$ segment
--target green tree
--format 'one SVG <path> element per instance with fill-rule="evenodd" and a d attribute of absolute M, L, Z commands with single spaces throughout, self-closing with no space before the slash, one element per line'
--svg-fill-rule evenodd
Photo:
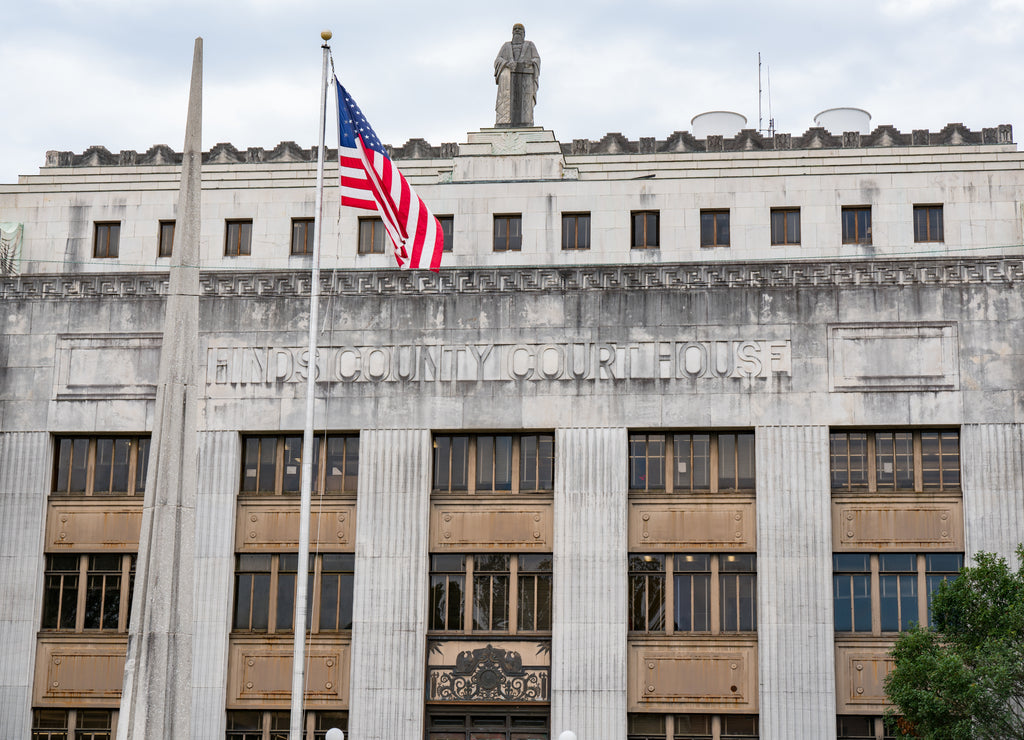
<path fill-rule="evenodd" d="M 1018 569 L 1012 571 L 1004 558 L 983 552 L 975 556 L 975 565 L 963 569 L 957 579 L 943 583 L 932 601 L 933 628 L 915 626 L 900 636 L 892 652 L 896 666 L 884 682 L 887 695 L 895 708 L 887 713 L 886 720 L 896 731 L 896 737 L 938 740 L 1001 740 L 1024 739 L 1024 544 L 1017 547 Z"/>

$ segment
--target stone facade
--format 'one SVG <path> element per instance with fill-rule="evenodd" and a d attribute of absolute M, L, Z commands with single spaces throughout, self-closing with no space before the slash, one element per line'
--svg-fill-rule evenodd
<path fill-rule="evenodd" d="M 323 629 L 324 591 L 320 589 L 306 705 L 314 712 L 344 712 L 356 740 L 424 737 L 441 723 L 479 714 L 479 705 L 443 696 L 501 696 L 483 714 L 507 723 L 543 720 L 547 738 L 572 728 L 582 740 L 619 740 L 647 719 L 669 728 L 683 716 L 705 717 L 716 739 L 756 715 L 761 738 L 836 737 L 838 717 L 879 717 L 890 629 L 843 630 L 833 592 L 833 554 L 864 554 L 877 584 L 882 554 L 913 553 L 924 584 L 929 554 L 1009 553 L 1024 537 L 1024 352 L 1023 159 L 1003 127 L 974 133 L 954 124 L 939 134 L 912 137 L 884 127 L 854 142 L 822 130 L 765 140 L 747 131 L 714 150 L 685 133 L 639 145 L 618 136 L 563 145 L 545 129 L 484 129 L 456 148 L 405 145 L 400 165 L 435 213 L 453 215 L 453 249 L 439 275 L 393 271 L 385 254 L 357 254 L 358 213 L 342 213 L 327 187 L 315 427 L 359 439 L 358 484 L 314 500 L 317 578 L 326 578 L 328 555 L 353 558 L 351 629 Z M 0 724 L 6 737 L 30 737 L 35 710 L 63 710 L 74 723 L 96 708 L 117 722 L 118 695 L 95 676 L 117 683 L 127 626 L 91 629 L 81 613 L 64 625 L 50 613 L 60 557 L 79 554 L 78 578 L 94 577 L 93 555 L 137 553 L 141 496 L 99 495 L 99 444 L 107 438 L 142 440 L 152 431 L 169 260 L 157 256 L 158 222 L 174 219 L 180 155 L 159 146 L 147 153 L 52 153 L 41 172 L 0 188 L 0 221 L 25 224 L 20 274 L 0 276 L 4 321 L 0 335 L 0 509 L 7 646 L 0 689 Z M 304 419 L 310 257 L 290 254 L 292 220 L 313 216 L 313 155 L 293 145 L 269 152 L 218 145 L 203 157 L 196 476 L 191 736 L 218 739 L 252 713 L 267 728 L 286 709 L 291 634 L 238 621 L 248 555 L 273 557 L 266 581 L 278 599 L 298 501 L 287 494 L 288 458 L 280 435 L 299 435 Z M 644 578 L 634 558 L 677 563 L 664 587 L 680 590 L 683 554 L 709 557 L 714 613 L 707 631 L 683 629 L 679 605 L 665 598 L 662 627 L 633 600 Z M 476 601 L 440 625 L 441 555 L 465 562 L 461 584 L 481 598 L 485 555 L 502 556 L 518 574 L 508 627 L 473 628 Z M 453 437 L 469 438 L 479 479 L 483 439 L 505 434 L 518 466 L 507 491 L 442 489 L 439 450 Z M 837 485 L 836 434 L 870 437 L 872 481 L 887 475 L 882 436 L 903 434 L 910 488 Z M 678 456 L 687 435 L 711 438 L 711 466 L 725 477 L 728 442 L 753 433 L 753 480 L 682 491 L 691 463 Z M 755 629 L 730 630 L 726 590 L 749 581 L 728 575 L 728 557 L 757 554 Z M 516 606 L 546 576 L 526 576 L 529 554 L 549 555 L 551 622 L 531 630 Z M 554 439 L 552 483 L 526 491 L 526 433 Z M 672 439 L 668 483 L 638 475 L 640 434 Z M 249 486 L 247 456 L 260 439 L 274 446 L 278 494 Z M 926 444 L 941 433 L 957 441 L 956 476 L 931 486 Z M 493 252 L 494 215 L 522 214 L 521 250 Z M 702 210 L 729 213 L 729 246 L 701 247 Z M 562 214 L 589 214 L 589 249 L 562 250 Z M 61 483 L 62 453 L 78 440 L 87 457 L 82 491 Z M 250 255 L 224 257 L 226 220 L 252 219 Z M 657 213 L 657 248 L 631 249 L 633 212 Z M 844 244 L 844 208 L 870 207 L 870 239 Z M 772 210 L 799 209 L 800 238 L 773 246 Z M 915 239 L 915 206 L 941 206 L 941 239 Z M 95 223 L 120 225 L 117 258 L 94 257 Z M 135 472 L 144 464 L 140 447 L 127 458 Z M 648 445 L 644 465 L 663 463 Z"/>

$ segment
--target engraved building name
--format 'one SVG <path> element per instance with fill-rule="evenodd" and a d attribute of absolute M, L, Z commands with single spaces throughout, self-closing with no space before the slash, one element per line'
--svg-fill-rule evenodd
<path fill-rule="evenodd" d="M 420 383 L 462 381 L 567 381 L 571 380 L 614 381 L 642 379 L 751 378 L 766 379 L 775 375 L 792 375 L 791 340 L 718 339 L 619 343 L 581 342 L 547 343 L 487 343 L 460 345 L 428 344 L 334 346 L 318 348 L 315 368 L 317 382 L 415 382 Z M 310 365 L 308 348 L 235 346 L 208 348 L 207 381 L 208 385 L 297 383 L 305 382 Z"/>

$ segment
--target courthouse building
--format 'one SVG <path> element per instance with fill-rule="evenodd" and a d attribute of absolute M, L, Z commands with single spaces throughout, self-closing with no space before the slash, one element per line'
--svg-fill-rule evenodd
<path fill-rule="evenodd" d="M 181 563 L 194 572 L 192 738 L 264 740 L 285 737 L 288 719 L 305 379 L 317 372 L 306 724 L 313 738 L 338 725 L 356 740 L 552 740 L 567 729 L 583 740 L 881 738 L 888 651 L 901 628 L 928 621 L 929 594 L 981 549 L 1009 556 L 1024 536 L 1024 161 L 1007 126 L 911 131 L 831 123 L 859 119 L 856 111 L 832 111 L 801 134 L 761 134 L 712 116 L 712 130 L 653 138 L 560 141 L 542 126 L 480 129 L 456 145 L 411 141 L 391 154 L 444 226 L 448 252 L 440 274 L 394 270 L 380 221 L 338 206 L 335 165 L 327 164 L 318 356 L 311 362 L 306 348 L 316 152 L 287 142 L 271 150 L 218 144 L 203 154 L 196 543 Z M 0 737 L 107 738 L 116 732 L 155 396 L 182 154 L 158 145 L 147 151 L 48 152 L 41 171 L 0 188 L 5 273 L 0 277 L 0 593 Z"/>

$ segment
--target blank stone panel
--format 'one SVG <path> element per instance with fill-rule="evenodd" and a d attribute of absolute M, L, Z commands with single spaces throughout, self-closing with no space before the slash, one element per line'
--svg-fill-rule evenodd
<path fill-rule="evenodd" d="M 228 659 L 228 635 L 231 625 L 234 561 L 235 506 L 241 461 L 240 436 L 235 432 L 201 432 L 198 437 L 199 475 L 196 503 L 196 518 L 194 594 L 192 689 L 192 740 L 219 740 L 225 733 L 224 703 L 227 681 Z"/>
<path fill-rule="evenodd" d="M 40 432 L 0 433 L 0 537 L 0 632 L 3 636 L 4 649 L 0 649 L 0 738 L 29 738 L 31 727 L 31 701 L 35 640 L 41 606 L 44 562 L 43 551 L 44 519 L 49 481 L 50 439 L 48 434 Z"/>
<path fill-rule="evenodd" d="M 627 686 L 627 436 L 625 428 L 578 428 L 556 430 L 556 456 L 553 613 L 551 737 L 570 729 L 586 740 L 621 740 L 626 734 Z"/>
<path fill-rule="evenodd" d="M 759 427 L 755 430 L 757 465 L 758 619 L 761 737 L 765 740 L 835 737 L 835 684 L 831 557 L 832 551 L 828 428 L 824 426 Z"/>
<path fill-rule="evenodd" d="M 1024 540 L 1024 424 L 1007 423 L 1003 424 L 965 424 L 961 430 L 961 456 L 967 562 L 979 551 L 993 552 L 1006 558 L 1012 566 L 1016 564 L 1015 547 Z"/>
<path fill-rule="evenodd" d="M 432 447 L 429 429 L 411 430 L 366 430 L 361 433 L 354 593 L 349 727 L 352 737 L 362 740 L 387 740 L 422 737 L 425 685 L 430 468 Z"/>

